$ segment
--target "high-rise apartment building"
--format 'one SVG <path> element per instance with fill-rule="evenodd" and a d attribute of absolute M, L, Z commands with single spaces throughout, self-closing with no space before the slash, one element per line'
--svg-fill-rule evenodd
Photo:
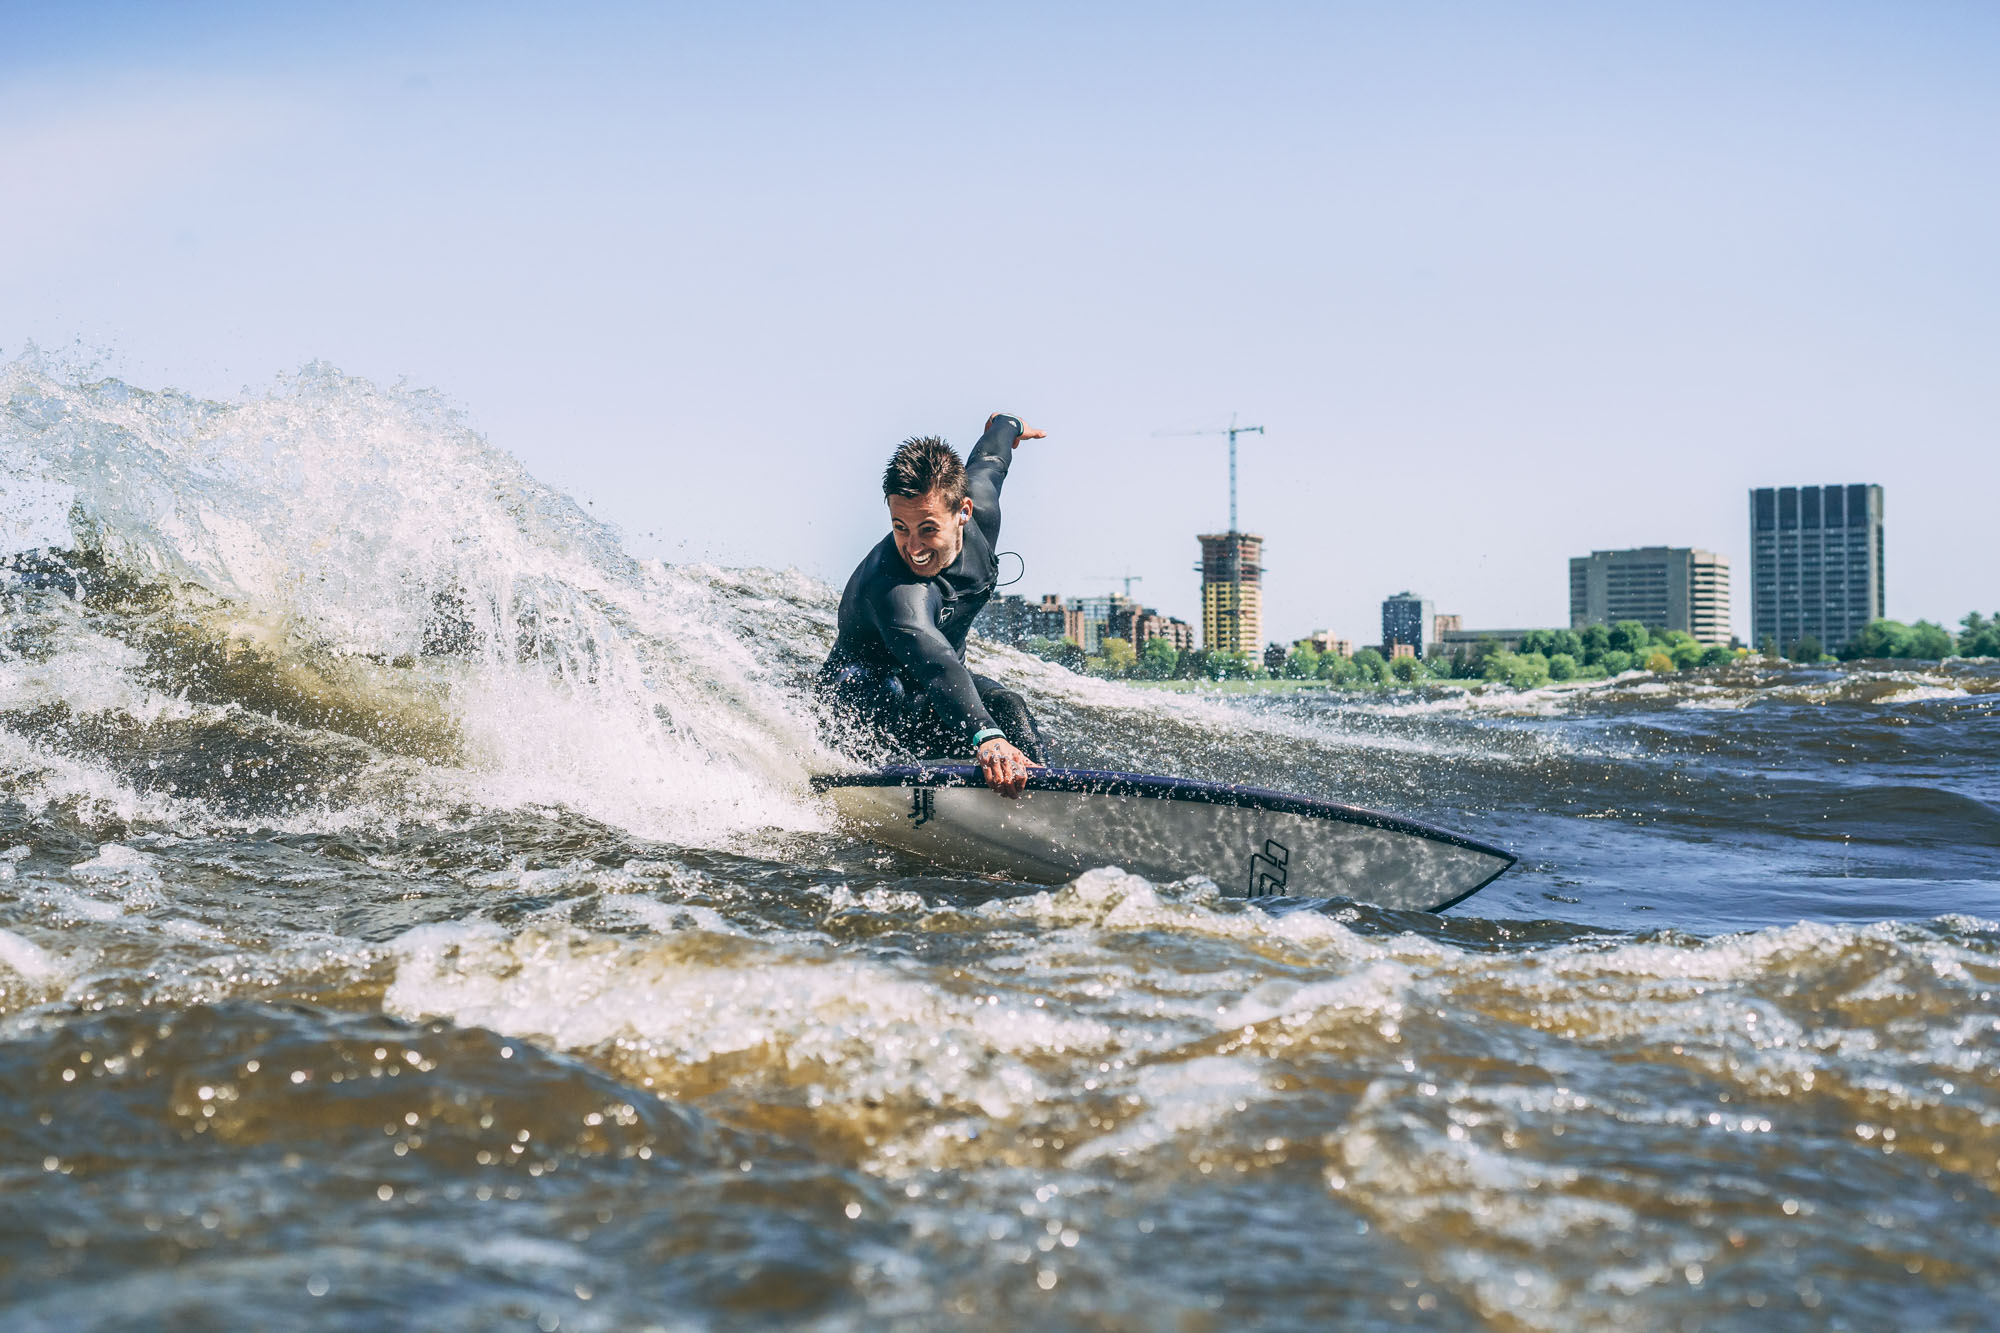
<path fill-rule="evenodd" d="M 1825 651 L 1837 651 L 1872 620 L 1885 616 L 1883 488 L 1875 484 L 1853 484 L 1753 489 L 1750 493 L 1752 568 L 1752 639 L 1761 645 L 1767 638 L 1781 651 L 1788 651 L 1807 636 L 1817 640 Z"/>
<path fill-rule="evenodd" d="M 1382 641 L 1385 654 L 1422 656 L 1426 641 L 1434 632 L 1435 613 L 1432 602 L 1406 590 L 1382 601 Z M 1395 654 L 1396 645 L 1407 645 L 1411 650 L 1411 654 Z"/>
<path fill-rule="evenodd" d="M 1570 628 L 1637 620 L 1651 629 L 1685 631 L 1704 644 L 1725 646 L 1731 641 L 1729 564 L 1723 556 L 1696 548 L 1650 547 L 1596 552 L 1570 560 Z"/>
<path fill-rule="evenodd" d="M 1259 653 L 1263 645 L 1261 605 L 1261 535 L 1233 532 L 1197 536 L 1202 548 L 1202 634 L 1204 647 L 1209 651 Z"/>

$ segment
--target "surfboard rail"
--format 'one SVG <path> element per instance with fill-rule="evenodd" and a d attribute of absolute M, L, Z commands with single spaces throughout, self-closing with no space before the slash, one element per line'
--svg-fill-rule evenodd
<path fill-rule="evenodd" d="M 1422 910 L 1441 911 L 1467 899 L 1518 863 L 1515 854 L 1485 842 L 1394 814 L 1254 786 L 1096 769 L 1048 768 L 1031 771 L 1026 791 L 1175 802 L 1252 811 L 1355 826 L 1483 857 L 1492 867 L 1471 883 L 1457 882 L 1447 897 L 1423 901 Z M 833 794 L 854 789 L 983 789 L 985 785 L 979 767 L 964 762 L 925 762 L 891 765 L 867 771 L 818 775 L 810 781 L 816 791 Z M 942 848 L 918 845 L 908 830 L 888 824 L 873 812 L 866 822 L 882 842 L 936 855 Z M 1286 881 L 1284 848 L 1280 845 L 1265 880 L 1274 880 L 1282 893 Z M 1253 854 L 1247 896 L 1260 897 L 1257 858 Z M 911 818 L 920 827 L 926 820 L 919 815 Z"/>

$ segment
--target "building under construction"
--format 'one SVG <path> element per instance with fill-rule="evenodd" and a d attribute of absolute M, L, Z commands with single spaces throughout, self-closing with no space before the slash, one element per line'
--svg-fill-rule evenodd
<path fill-rule="evenodd" d="M 1238 530 L 1237 485 L 1237 447 L 1239 435 L 1264 433 L 1265 427 L 1238 425 L 1233 413 L 1230 426 L 1221 429 L 1165 432 L 1180 435 L 1220 435 L 1228 437 L 1229 527 L 1226 533 L 1197 535 L 1202 548 L 1202 646 L 1209 652 L 1243 652 L 1256 662 L 1263 651 L 1261 588 L 1261 536 Z"/>
<path fill-rule="evenodd" d="M 1243 652 L 1255 655 L 1261 652 L 1263 642 L 1261 596 L 1261 536 L 1235 531 L 1197 536 L 1202 548 L 1202 635 L 1204 648 L 1212 652 Z"/>

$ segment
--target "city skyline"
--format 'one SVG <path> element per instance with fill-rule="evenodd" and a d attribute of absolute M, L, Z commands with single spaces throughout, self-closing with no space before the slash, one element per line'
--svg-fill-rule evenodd
<path fill-rule="evenodd" d="M 559 15 L 458 5 L 318 11 L 211 6 L 29 6 L 0 50 L 0 169 L 26 207 L 0 211 L 0 358 L 36 343 L 141 387 L 231 399 L 319 358 L 375 382 L 427 385 L 532 472 L 626 530 L 638 555 L 802 570 L 836 587 L 885 528 L 875 477 L 897 440 L 935 431 L 966 447 L 990 411 L 1014 411 L 1052 433 L 1023 447 L 1008 484 L 1005 545 L 1026 558 L 1028 586 L 1091 590 L 1094 571 L 1129 568 L 1162 612 L 1201 619 L 1186 537 L 1227 527 L 1227 456 L 1221 440 L 1162 437 L 1244 421 L 1267 429 L 1240 442 L 1240 526 L 1266 536 L 1262 638 L 1289 640 L 1326 626 L 1366 639 L 1384 593 L 1412 586 L 1478 624 L 1564 624 L 1563 563 L 1581 551 L 1667 544 L 1713 550 L 1747 571 L 1742 493 L 1815 476 L 1872 476 L 1896 491 L 1898 535 L 1888 615 L 1949 621 L 1995 600 L 1982 500 L 2000 487 L 2000 272 L 1989 239 L 2000 227 L 2000 10 L 1780 4 L 1663 10 L 1306 5 L 939 13 L 897 4 L 855 14 L 782 3 L 753 12 L 611 4 Z M 1732 630 L 1749 639 L 1748 597 L 1737 596 Z"/>

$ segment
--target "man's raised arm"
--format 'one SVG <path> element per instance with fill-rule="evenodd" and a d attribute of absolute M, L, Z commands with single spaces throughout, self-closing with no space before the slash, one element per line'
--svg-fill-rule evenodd
<path fill-rule="evenodd" d="M 1021 440 L 1045 438 L 1045 431 L 1025 428 L 1019 419 L 1010 415 L 997 413 L 989 418 L 984 433 L 969 455 L 966 462 L 967 494 L 973 500 L 975 516 L 990 540 L 997 540 L 999 513 L 999 494 L 1009 468 L 1013 451 Z"/>

